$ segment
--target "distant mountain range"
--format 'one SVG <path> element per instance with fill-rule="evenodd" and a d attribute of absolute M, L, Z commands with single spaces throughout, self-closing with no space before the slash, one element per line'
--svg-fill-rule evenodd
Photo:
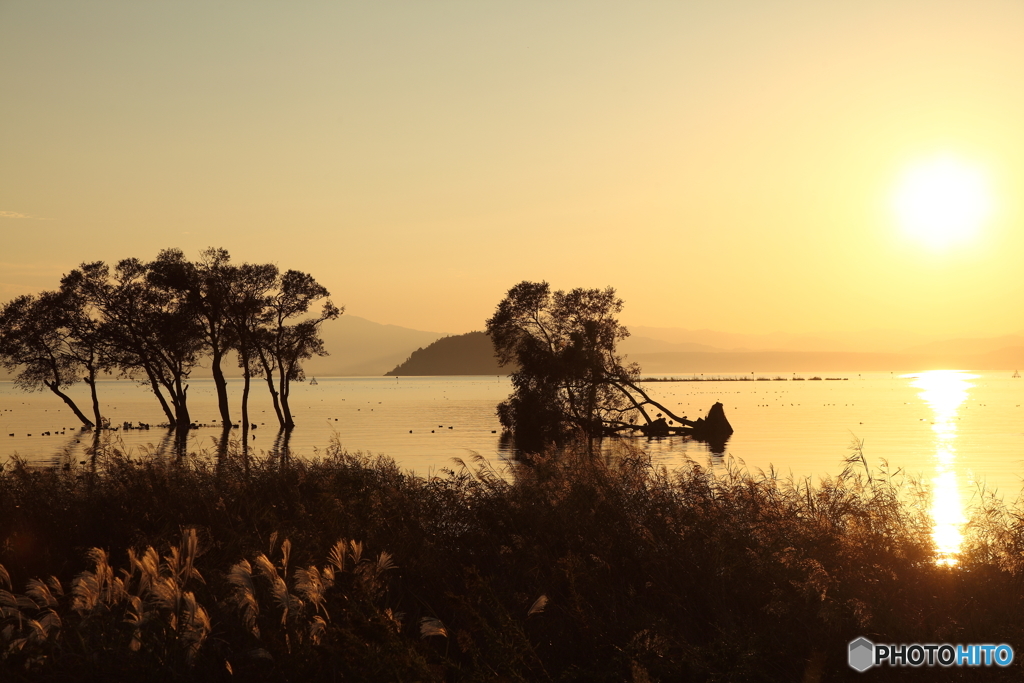
<path fill-rule="evenodd" d="M 381 376 L 408 358 L 413 350 L 430 344 L 445 335 L 439 332 L 422 331 L 398 326 L 381 324 L 356 316 L 345 314 L 336 320 L 324 324 L 322 334 L 329 356 L 310 359 L 303 364 L 308 376 Z"/>
<path fill-rule="evenodd" d="M 957 368 L 983 370 L 1003 370 L 1024 367 L 1024 337 L 1014 336 L 933 342 L 909 348 L 900 353 L 823 350 L 729 350 L 691 341 L 677 341 L 632 335 L 618 346 L 628 362 L 638 362 L 644 373 L 697 373 L 718 372 L 741 373 L 784 373 L 831 370 L 852 372 L 863 371 L 918 371 L 940 368 Z M 509 369 L 497 366 L 489 339 L 482 331 L 442 338 L 412 354 L 406 362 L 390 371 L 387 375 L 408 375 L 508 374 Z M 802 338 L 804 349 L 818 345 L 812 338 Z M 764 343 L 765 339 L 749 336 L 746 341 Z"/>

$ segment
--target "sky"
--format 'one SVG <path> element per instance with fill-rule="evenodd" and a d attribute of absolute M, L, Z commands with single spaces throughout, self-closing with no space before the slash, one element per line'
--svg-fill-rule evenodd
<path fill-rule="evenodd" d="M 1024 296 L 1024 3 L 875 0 L 824 3 L 813 0 L 682 2 L 296 2 L 234 1 L 71 2 L 0 0 L 0 301 L 58 286 L 60 276 L 86 260 L 153 259 L 161 249 L 176 246 L 195 258 L 206 246 L 224 247 L 235 261 L 271 262 L 312 273 L 350 313 L 381 323 L 451 333 L 481 329 L 506 291 L 520 280 L 546 280 L 556 288 L 613 286 L 624 300 L 623 323 L 755 334 L 899 330 L 950 338 L 1020 333 L 1019 303 Z M 938 159 L 973 175 L 986 190 L 986 211 L 960 240 L 936 240 L 911 231 L 895 207 L 909 173 Z M 937 214 L 951 213 L 936 195 Z"/>

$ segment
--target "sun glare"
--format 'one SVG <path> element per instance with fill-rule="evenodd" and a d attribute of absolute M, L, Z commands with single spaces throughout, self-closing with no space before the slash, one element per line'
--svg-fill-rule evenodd
<path fill-rule="evenodd" d="M 987 180 L 981 171 L 967 163 L 948 157 L 943 157 L 924 162 L 909 168 L 902 178 L 895 194 L 895 209 L 901 227 L 912 237 L 933 248 L 943 248 L 970 241 L 976 234 L 991 214 L 992 206 Z"/>

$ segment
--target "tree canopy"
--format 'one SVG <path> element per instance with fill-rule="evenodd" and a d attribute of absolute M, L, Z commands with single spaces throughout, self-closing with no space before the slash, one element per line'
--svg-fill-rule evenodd
<path fill-rule="evenodd" d="M 647 434 L 667 434 L 702 428 L 703 422 L 680 417 L 649 396 L 639 384 L 640 366 L 626 363 L 616 352 L 616 345 L 630 334 L 617 318 L 624 304 L 613 288 L 560 290 L 552 292 L 548 283 L 523 281 L 510 289 L 486 325 L 500 363 L 518 363 L 519 369 L 511 374 L 513 393 L 496 408 L 501 424 L 514 437 L 518 448 L 532 452 L 552 443 L 562 443 L 573 437 L 591 438 L 609 434 L 635 431 Z M 651 416 L 651 408 L 660 411 Z"/>
<path fill-rule="evenodd" d="M 227 250 L 211 248 L 202 252 L 200 260 L 192 262 L 178 249 L 165 249 L 149 264 L 134 257 L 120 260 L 112 267 L 101 261 L 85 263 L 62 278 L 60 290 L 19 297 L 0 308 L 0 364 L 14 372 L 17 385 L 28 390 L 49 389 L 64 400 L 86 426 L 102 425 L 95 383 L 99 373 L 110 370 L 148 385 L 160 404 L 170 426 L 186 430 L 191 424 L 187 400 L 189 376 L 199 364 L 209 359 L 217 391 L 222 423 L 227 428 L 231 423 L 222 359 L 229 350 L 237 351 L 245 381 L 241 412 L 246 423 L 249 377 L 264 374 L 282 427 L 289 430 L 295 424 L 288 406 L 289 382 L 303 377 L 301 363 L 314 355 L 327 355 L 319 333 L 322 323 L 344 312 L 329 300 L 329 292 L 310 275 L 296 270 L 281 271 L 274 264 L 232 264 Z M 84 374 L 92 389 L 94 420 L 88 419 L 64 390 Z M 310 312 L 322 300 L 319 312 Z"/>

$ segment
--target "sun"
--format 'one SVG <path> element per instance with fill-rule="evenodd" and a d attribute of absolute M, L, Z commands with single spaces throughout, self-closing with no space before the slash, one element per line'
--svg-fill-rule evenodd
<path fill-rule="evenodd" d="M 978 168 L 966 162 L 950 157 L 940 157 L 918 163 L 909 168 L 902 177 L 895 193 L 894 208 L 901 228 L 912 237 L 933 248 L 944 248 L 967 242 L 974 238 L 991 214 L 992 202 L 986 177 Z"/>

